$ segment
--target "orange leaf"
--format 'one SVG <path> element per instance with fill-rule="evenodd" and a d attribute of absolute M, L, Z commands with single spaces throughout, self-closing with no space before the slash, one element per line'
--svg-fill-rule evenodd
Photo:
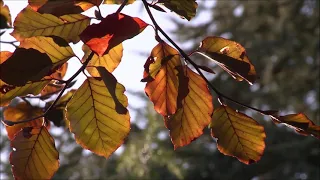
<path fill-rule="evenodd" d="M 317 125 L 312 121 L 305 115 L 301 113 L 297 114 L 292 114 L 284 116 L 281 116 L 276 119 L 283 123 L 289 127 L 293 128 L 294 129 L 299 133 L 303 135 L 312 135 L 319 139 L 320 139 L 320 126 Z"/>
<path fill-rule="evenodd" d="M 240 161 L 246 164 L 250 164 L 259 161 L 264 151 L 265 147 L 265 141 L 266 134 L 265 134 L 263 126 L 260 126 L 255 120 L 248 116 L 244 114 L 234 110 L 227 106 L 222 105 L 214 111 L 211 124 L 210 125 L 212 138 L 213 137 L 217 138 L 218 148 L 220 152 L 226 155 L 233 156 L 237 158 Z"/>
<path fill-rule="evenodd" d="M 179 72 L 179 77 L 180 81 L 179 88 L 179 94 L 185 91 L 180 99 L 178 97 L 178 104 L 181 99 L 181 106 L 174 115 L 165 118 L 165 122 L 167 127 L 170 131 L 171 139 L 175 149 L 189 144 L 189 143 L 203 134 L 203 129 L 210 123 L 211 119 L 211 115 L 213 111 L 212 97 L 205 81 L 201 76 L 195 73 L 190 69 L 186 65 L 184 69 L 180 66 L 182 68 L 178 68 Z"/>
<path fill-rule="evenodd" d="M 54 140 L 46 128 L 44 126 L 37 128 L 27 127 L 20 131 L 16 136 L 11 142 L 13 150 L 10 155 L 10 162 L 12 166 L 12 171 L 14 176 L 16 180 L 29 179 L 51 179 L 59 167 L 59 154 L 54 145 Z"/>
<path fill-rule="evenodd" d="M 29 119 L 38 116 L 42 115 L 43 113 L 41 108 L 39 108 L 31 106 L 24 102 L 23 102 L 18 104 L 18 105 L 14 107 L 10 106 L 6 108 L 5 109 L 3 113 L 4 117 L 5 120 L 9 120 L 14 122 L 18 122 L 20 121 Z M 25 123 L 22 123 L 11 126 L 6 126 L 6 130 L 8 134 L 9 139 L 11 140 L 13 139 L 15 134 L 25 127 L 41 127 L 43 122 L 43 117 L 36 120 Z"/>
<path fill-rule="evenodd" d="M 164 116 L 171 115 L 175 113 L 177 109 L 177 101 L 179 81 L 178 80 L 177 71 L 175 68 L 181 64 L 180 56 L 177 50 L 176 50 L 164 42 L 162 42 L 153 48 L 153 49 L 149 58 L 146 63 L 144 77 L 143 81 L 148 81 L 145 88 L 146 93 L 154 104 L 154 107 L 157 112 Z"/>
<path fill-rule="evenodd" d="M 125 40 L 130 39 L 137 35 L 145 29 L 148 24 L 138 18 L 129 16 L 121 13 L 117 14 L 116 13 L 109 15 L 102 20 L 99 24 L 93 24 L 87 27 L 80 35 L 81 40 L 90 47 L 90 49 L 96 53 L 101 56 L 107 53 L 114 47 L 121 43 Z"/>
<path fill-rule="evenodd" d="M 256 72 L 254 67 L 249 60 L 247 56 L 244 48 L 239 44 L 233 41 L 229 40 L 219 37 L 208 37 L 203 40 L 197 52 L 202 55 L 214 61 L 222 68 L 226 71 L 234 78 L 240 81 L 244 79 L 250 84 L 254 83 L 256 79 Z"/>

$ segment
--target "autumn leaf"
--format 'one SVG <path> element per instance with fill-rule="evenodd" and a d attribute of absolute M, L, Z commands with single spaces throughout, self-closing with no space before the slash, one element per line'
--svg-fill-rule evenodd
<path fill-rule="evenodd" d="M 10 85 L 19 86 L 24 86 L 27 82 L 32 81 L 34 82 L 39 81 L 45 76 L 49 74 L 53 65 L 53 64 L 50 58 L 47 54 L 39 52 L 38 50 L 32 49 L 17 48 L 11 56 L 2 63 L 0 65 L 0 79 L 4 82 Z"/>
<path fill-rule="evenodd" d="M 147 82 L 145 89 L 145 91 L 149 98 L 154 104 L 154 109 L 159 113 L 164 116 L 171 115 L 175 113 L 177 109 L 177 104 L 178 88 L 179 84 L 176 67 L 181 65 L 181 61 L 179 52 L 164 42 L 162 42 L 153 48 L 150 56 L 145 65 L 144 79 L 142 80 Z"/>
<path fill-rule="evenodd" d="M 104 0 L 104 2 L 102 3 L 107 4 L 122 4 L 123 2 L 123 0 Z M 134 3 L 136 0 L 128 0 L 127 5 L 130 4 Z"/>
<path fill-rule="evenodd" d="M 8 105 L 13 98 L 20 96 L 24 96 L 29 94 L 38 95 L 41 91 L 50 81 L 51 80 L 41 80 L 37 82 L 32 82 L 34 83 L 29 82 L 25 85 L 20 87 L 9 85 L 0 80 L 0 100 L 1 98 L 0 105 L 1 107 L 6 106 Z"/>
<path fill-rule="evenodd" d="M 296 130 L 299 134 L 306 135 L 312 135 L 319 139 L 320 139 L 320 126 L 317 125 L 312 121 L 305 115 L 301 113 L 297 114 L 292 114 L 283 116 L 275 117 L 278 122 L 279 120 L 282 124 L 283 123 L 289 127 L 290 127 Z"/>
<path fill-rule="evenodd" d="M 90 23 L 90 18 L 81 14 L 71 14 L 58 17 L 50 14 L 41 14 L 35 11 L 30 7 L 28 6 L 19 13 L 14 22 L 14 31 L 10 34 L 14 37 L 19 41 L 21 41 L 26 38 L 30 37 L 39 36 L 58 36 L 64 39 L 68 42 L 76 43 L 80 40 L 79 35 Z"/>
<path fill-rule="evenodd" d="M 80 35 L 81 40 L 87 45 L 89 46 L 91 50 L 98 54 L 99 56 L 103 56 L 103 55 L 108 53 L 111 49 L 115 47 L 121 43 L 125 40 L 130 39 L 137 35 L 145 29 L 148 24 L 136 17 L 131 17 L 127 15 L 120 13 L 116 13 L 109 15 L 102 20 L 99 24 L 93 24 L 87 27 Z"/>
<path fill-rule="evenodd" d="M 178 96 L 178 104 L 181 100 L 181 106 L 176 113 L 169 117 L 165 117 L 165 121 L 166 125 L 170 132 L 171 139 L 175 149 L 187 145 L 197 138 L 203 134 L 203 130 L 211 121 L 211 115 L 213 111 L 212 97 L 206 83 L 202 77 L 194 72 L 185 65 L 183 69 L 181 65 L 178 69 L 180 84 L 179 82 L 179 97 L 182 92 L 184 94 L 180 99 Z"/>
<path fill-rule="evenodd" d="M 12 171 L 15 178 L 16 179 L 20 180 L 28 178 L 33 179 L 51 179 L 59 167 L 59 154 L 54 145 L 54 140 L 46 128 L 44 126 L 37 128 L 27 127 L 20 131 L 11 142 L 13 150 L 10 155 L 10 162 L 12 166 Z"/>
<path fill-rule="evenodd" d="M 186 18 L 189 22 L 196 14 L 196 10 L 198 6 L 198 5 L 196 2 L 196 0 L 182 0 L 184 1 L 178 0 L 158 0 L 157 3 L 163 5 L 172 11 L 176 13 L 182 17 L 182 18 Z"/>
<path fill-rule="evenodd" d="M 0 29 L 3 29 L 11 27 L 12 25 L 11 15 L 9 9 L 7 5 L 4 5 L 4 4 L 3 0 L 0 0 Z"/>
<path fill-rule="evenodd" d="M 128 111 L 124 112 L 118 112 L 120 102 L 120 107 L 127 107 L 128 103 L 127 98 L 124 94 L 125 88 L 120 84 L 115 81 L 115 84 L 105 84 L 102 79 L 89 77 L 76 92 L 67 105 L 67 118 L 70 123 L 69 126 L 71 132 L 75 134 L 75 139 L 82 147 L 91 151 L 101 156 L 108 157 L 121 145 L 128 134 L 130 130 L 130 117 Z M 109 77 L 113 75 L 109 73 Z"/>
<path fill-rule="evenodd" d="M 248 116 L 244 114 L 234 110 L 228 106 L 222 105 L 214 111 L 211 124 L 210 123 L 211 133 L 212 137 L 217 138 L 218 150 L 223 154 L 235 157 L 240 161 L 246 164 L 251 164 L 259 161 L 264 151 L 265 147 L 265 140 L 266 134 L 265 134 L 263 126 L 259 125 L 255 120 Z"/>
<path fill-rule="evenodd" d="M 6 107 L 3 112 L 4 118 L 6 120 L 12 121 L 13 122 L 17 122 L 33 118 L 39 116 L 43 114 L 42 109 L 37 107 L 34 107 L 24 102 L 22 102 L 17 105 L 13 107 L 13 106 Z M 42 126 L 43 121 L 43 117 L 40 118 L 29 122 L 16 124 L 12 126 L 6 126 L 6 130 L 9 138 L 11 140 L 13 140 L 15 134 L 19 132 L 22 128 L 27 127 L 34 127 L 38 128 Z"/>
<path fill-rule="evenodd" d="M 43 14 L 45 13 L 48 14 L 52 14 L 56 16 L 60 16 L 70 14 L 79 14 L 87 10 L 95 5 L 100 5 L 102 1 L 103 0 L 54 0 L 56 1 L 48 0 L 28 0 L 29 5 L 33 10 Z"/>
<path fill-rule="evenodd" d="M 208 37 L 203 40 L 199 48 L 196 52 L 212 60 L 218 64 L 222 68 L 226 71 L 235 79 L 242 81 L 244 78 L 249 84 L 253 84 L 257 78 L 255 69 L 249 60 L 245 50 L 241 45 L 233 41 L 229 40 L 219 37 Z"/>
<path fill-rule="evenodd" d="M 94 77 L 98 77 L 100 76 L 98 71 L 97 71 L 96 67 L 101 66 L 105 67 L 109 72 L 113 72 L 116 69 L 120 62 L 122 58 L 123 52 L 123 48 L 122 44 L 119 44 L 111 49 L 108 53 L 101 56 L 94 54 L 92 58 L 88 64 L 86 69 L 90 74 L 90 75 Z M 83 48 L 83 50 L 85 54 L 82 60 L 84 62 L 92 52 L 88 46 L 84 45 Z"/>

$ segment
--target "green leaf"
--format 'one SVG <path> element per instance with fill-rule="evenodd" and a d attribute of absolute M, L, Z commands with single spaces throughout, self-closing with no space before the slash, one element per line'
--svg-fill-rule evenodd
<path fill-rule="evenodd" d="M 196 10 L 198 6 L 198 5 L 196 2 L 196 0 L 158 0 L 157 4 L 158 3 L 163 5 L 172 11 L 173 11 L 179 15 L 183 18 L 185 18 L 190 21 L 196 14 Z"/>
<path fill-rule="evenodd" d="M 11 15 L 9 9 L 7 5 L 4 5 L 3 0 L 0 0 L 0 29 L 3 29 L 11 27 L 12 25 Z"/>

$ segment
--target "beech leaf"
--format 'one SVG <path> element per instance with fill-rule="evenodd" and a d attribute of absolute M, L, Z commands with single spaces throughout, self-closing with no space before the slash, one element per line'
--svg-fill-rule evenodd
<path fill-rule="evenodd" d="M 195 0 L 159 0 L 156 2 L 163 5 L 172 11 L 181 16 L 179 17 L 186 18 L 189 22 L 196 14 L 196 10 L 198 6 L 198 5 Z"/>
<path fill-rule="evenodd" d="M 263 126 L 259 125 L 255 120 L 248 116 L 244 114 L 234 110 L 228 106 L 222 105 L 214 111 L 211 124 L 210 123 L 211 133 L 212 137 L 217 138 L 218 150 L 223 154 L 235 157 L 240 161 L 246 164 L 251 164 L 259 161 L 264 152 L 265 146 L 265 141 L 266 135 Z"/>
<path fill-rule="evenodd" d="M 118 101 L 123 107 L 127 107 L 128 103 L 127 98 L 124 94 L 125 88 L 120 84 L 116 82 L 116 84 L 106 84 L 102 79 L 89 77 L 75 93 L 67 105 L 67 114 L 66 116 L 69 122 L 70 131 L 75 134 L 75 138 L 78 144 L 79 144 L 84 148 L 89 150 L 101 156 L 108 157 L 121 145 L 128 134 L 130 130 L 130 116 L 128 111 L 119 114 L 116 110 Z M 113 88 L 113 92 L 109 91 Z"/>
<path fill-rule="evenodd" d="M 171 115 L 175 113 L 177 109 L 177 102 L 179 81 L 178 79 L 176 67 L 181 65 L 180 55 L 179 52 L 164 42 L 162 42 L 153 48 L 152 52 L 145 65 L 144 79 L 142 80 L 147 82 L 145 89 L 145 91 L 149 98 L 154 104 L 154 109 L 159 113 L 164 116 Z"/>
<path fill-rule="evenodd" d="M 107 4 L 122 4 L 123 2 L 123 0 L 104 0 L 104 2 L 102 3 Z M 127 4 L 126 5 L 134 3 L 136 0 L 128 0 Z"/>
<path fill-rule="evenodd" d="M 4 4 L 3 0 L 0 0 L 0 29 L 3 29 L 11 27 L 12 25 L 11 15 L 9 9 L 7 5 L 4 5 Z"/>
<path fill-rule="evenodd" d="M 93 24 L 87 27 L 80 35 L 81 40 L 90 47 L 90 49 L 100 56 L 106 54 L 114 47 L 121 43 L 125 40 L 130 39 L 137 35 L 145 29 L 148 24 L 136 17 L 131 17 L 127 15 L 120 13 L 115 13 L 109 15 L 102 20 L 99 24 Z"/>
<path fill-rule="evenodd" d="M 172 115 L 165 118 L 165 122 L 167 127 L 170 131 L 171 140 L 174 145 L 174 149 L 187 145 L 197 138 L 203 134 L 203 129 L 208 126 L 211 121 L 211 116 L 213 112 L 212 96 L 208 88 L 205 80 L 199 75 L 193 72 L 189 67 L 185 66 L 183 67 L 181 66 L 176 69 L 178 69 L 180 83 L 179 85 L 179 89 L 178 104 L 181 100 L 181 106 L 176 113 Z"/>
<path fill-rule="evenodd" d="M 239 80 L 237 81 L 242 81 L 244 78 L 249 84 L 253 84 L 257 78 L 255 69 L 247 57 L 245 49 L 239 44 L 233 41 L 229 40 L 219 37 L 208 37 L 203 40 L 200 46 L 197 51 L 199 54 L 203 55 L 211 60 L 215 62 L 222 68 L 230 74 L 233 78 Z"/>
<path fill-rule="evenodd" d="M 29 6 L 28 6 L 19 13 L 16 18 L 14 22 L 14 31 L 10 34 L 14 37 L 19 41 L 23 40 L 25 38 L 36 36 L 58 36 L 64 39 L 68 42 L 76 43 L 80 40 L 79 35 L 90 23 L 90 18 L 81 14 L 71 14 L 58 17 L 50 14 L 41 14 L 35 11 Z"/>
<path fill-rule="evenodd" d="M 11 142 L 11 146 L 15 149 L 10 153 L 10 162 L 12 166 L 12 171 L 15 179 L 24 179 L 28 178 L 33 179 L 51 179 L 59 167 L 59 154 L 54 145 L 54 140 L 46 128 L 44 126 L 37 128 L 27 127 L 20 131 Z"/>

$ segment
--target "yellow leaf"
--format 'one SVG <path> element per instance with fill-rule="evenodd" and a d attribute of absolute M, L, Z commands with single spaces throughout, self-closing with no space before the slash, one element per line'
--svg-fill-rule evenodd
<path fill-rule="evenodd" d="M 104 0 L 104 2 L 102 3 L 107 4 L 122 4 L 123 2 L 123 0 Z M 127 6 L 129 4 L 135 3 L 134 2 L 137 0 L 128 0 Z"/>
<path fill-rule="evenodd" d="M 217 138 L 218 148 L 220 152 L 226 155 L 233 156 L 237 158 L 240 161 L 246 164 L 250 164 L 259 161 L 264 151 L 265 147 L 265 140 L 266 134 L 265 134 L 263 126 L 259 125 L 255 120 L 248 116 L 242 113 L 236 111 L 227 106 L 223 105 L 214 111 L 211 124 L 210 125 L 212 138 L 213 137 Z"/>
<path fill-rule="evenodd" d="M 164 42 L 162 42 L 153 48 L 150 56 L 145 65 L 144 79 L 141 81 L 147 81 L 145 91 L 149 98 L 154 103 L 154 107 L 157 112 L 164 116 L 171 115 L 175 113 L 177 109 L 177 101 L 179 81 L 178 80 L 176 67 L 181 65 L 180 55 L 176 50 Z"/>
<path fill-rule="evenodd" d="M 96 69 L 96 67 L 101 66 L 106 68 L 109 72 L 113 72 L 116 69 L 120 62 L 123 54 L 123 48 L 122 43 L 113 48 L 106 54 L 102 56 L 95 54 L 94 55 L 88 64 L 88 65 L 86 69 L 89 72 L 91 76 L 96 77 L 100 77 L 99 73 Z M 83 58 L 82 59 L 83 63 L 86 60 L 92 51 L 90 49 L 87 45 L 83 45 L 83 50 L 85 54 Z"/>
<path fill-rule="evenodd" d="M 180 81 L 179 88 L 179 96 L 181 95 L 180 93 L 186 94 L 182 98 L 178 98 L 178 104 L 181 103 L 181 108 L 179 108 L 175 114 L 165 119 L 166 125 L 170 132 L 171 139 L 175 149 L 189 144 L 189 143 L 203 134 L 203 129 L 210 123 L 211 119 L 211 115 L 213 111 L 212 97 L 206 83 L 201 76 L 195 73 L 190 69 L 186 65 L 184 69 L 180 68 L 179 73 L 179 77 Z M 184 73 L 184 79 L 181 79 Z"/>
<path fill-rule="evenodd" d="M 244 78 L 250 84 L 254 83 L 257 78 L 255 68 L 249 60 L 245 50 L 241 45 L 233 41 L 229 40 L 219 37 L 206 37 L 202 42 L 197 52 L 202 55 L 214 61 L 222 68 L 230 74 L 235 80 L 242 81 Z"/>
<path fill-rule="evenodd" d="M 179 15 L 181 16 L 179 17 L 186 18 L 189 22 L 196 14 L 196 12 L 198 5 L 196 2 L 196 0 L 159 0 L 156 2 L 163 5 L 166 7 L 172 11 L 173 11 Z"/>
<path fill-rule="evenodd" d="M 0 100 L 1 98 L 0 104 L 1 108 L 3 106 L 7 106 L 13 98 L 17 97 L 18 96 L 24 96 L 29 94 L 38 95 L 41 91 L 50 81 L 51 80 L 42 80 L 38 82 L 32 82 L 34 83 L 29 82 L 25 85 L 21 87 L 17 87 L 15 86 L 9 85 L 0 80 Z"/>
<path fill-rule="evenodd" d="M 4 4 L 2 0 L 0 2 L 0 24 L 1 22 L 0 27 L 0 29 L 3 29 L 11 27 L 12 25 L 11 15 L 9 9 L 7 5 L 4 5 Z"/>
<path fill-rule="evenodd" d="M 54 145 L 54 140 L 46 128 L 43 126 L 39 128 L 34 128 L 28 127 L 21 130 L 11 142 L 13 150 L 10 155 L 10 162 L 12 166 L 12 171 L 15 178 L 19 180 L 26 179 L 51 179 L 59 167 L 59 154 Z"/>
<path fill-rule="evenodd" d="M 128 112 L 121 114 L 117 113 L 117 104 L 120 103 L 123 107 L 127 107 L 127 97 L 123 94 L 125 89 L 120 83 L 106 85 L 103 80 L 100 80 L 95 78 L 89 77 L 76 92 L 67 105 L 67 118 L 70 123 L 69 126 L 71 132 L 75 134 L 75 139 L 82 147 L 91 151 L 101 156 L 108 157 L 121 145 L 128 134 L 130 130 L 130 116 Z M 114 92 L 110 92 L 110 86 L 114 86 Z"/>
<path fill-rule="evenodd" d="M 14 22 L 14 31 L 10 34 L 13 36 L 19 41 L 23 40 L 25 38 L 36 36 L 49 36 L 53 35 L 58 36 L 64 39 L 69 42 L 77 43 L 80 40 L 79 35 L 90 23 L 90 18 L 86 16 L 79 14 L 74 14 L 66 15 L 59 17 L 54 16 L 50 14 L 42 14 L 35 12 L 32 8 L 28 6 L 19 13 Z"/>
<path fill-rule="evenodd" d="M 3 113 L 4 117 L 5 120 L 9 120 L 13 122 L 17 122 L 33 118 L 34 117 L 42 115 L 43 113 L 41 108 L 31 106 L 24 102 L 23 102 L 21 103 L 20 103 L 14 107 L 10 106 L 6 108 L 5 109 Z M 29 122 L 24 123 L 16 124 L 12 126 L 6 126 L 6 130 L 9 138 L 11 140 L 13 140 L 15 134 L 25 127 L 41 127 L 43 122 L 43 117 Z"/>

